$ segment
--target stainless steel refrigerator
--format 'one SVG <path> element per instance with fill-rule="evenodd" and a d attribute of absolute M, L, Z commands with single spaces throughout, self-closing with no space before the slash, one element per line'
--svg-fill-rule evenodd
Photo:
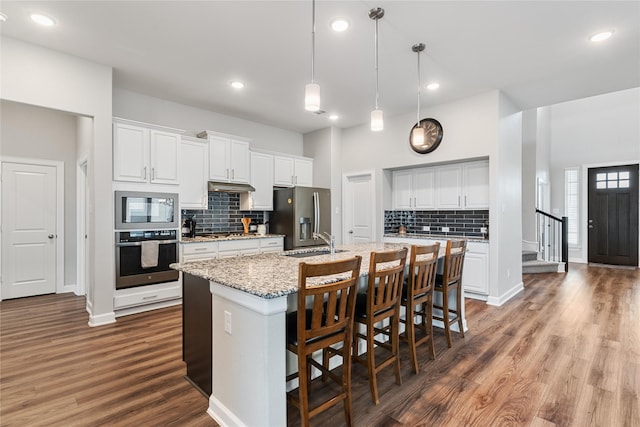
<path fill-rule="evenodd" d="M 269 229 L 272 234 L 284 234 L 284 249 L 286 250 L 327 244 L 321 239 L 313 239 L 313 233 L 331 233 L 331 202 L 329 189 L 304 187 L 274 189 L 274 210 L 270 216 L 269 223 Z"/>

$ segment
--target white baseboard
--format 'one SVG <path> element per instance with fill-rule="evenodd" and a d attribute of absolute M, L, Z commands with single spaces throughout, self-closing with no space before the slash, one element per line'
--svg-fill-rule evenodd
<path fill-rule="evenodd" d="M 76 289 L 76 285 L 74 284 L 72 285 L 64 285 L 60 291 L 56 292 L 57 293 L 59 294 L 64 293 L 74 293 L 74 292 Z"/>
<path fill-rule="evenodd" d="M 221 427 L 242 426 L 244 427 L 245 425 L 240 419 L 223 404 L 215 397 L 212 394 L 209 398 L 209 407 L 206 413 L 217 422 Z"/>
<path fill-rule="evenodd" d="M 538 250 L 538 242 L 534 242 L 525 240 L 522 240 L 522 250 L 537 252 Z"/>
<path fill-rule="evenodd" d="M 487 302 L 488 305 L 499 306 L 503 305 L 505 303 L 519 293 L 524 290 L 523 282 L 520 282 L 512 288 L 498 297 L 489 296 Z"/>
<path fill-rule="evenodd" d="M 111 312 L 99 315 L 94 315 L 90 312 L 89 320 L 88 324 L 92 327 L 102 326 L 116 322 L 115 313 Z"/>
<path fill-rule="evenodd" d="M 478 294 L 470 292 L 465 290 L 464 294 L 464 298 L 468 298 L 476 300 L 485 301 L 485 303 L 488 299 L 488 296 L 486 295 Z"/>

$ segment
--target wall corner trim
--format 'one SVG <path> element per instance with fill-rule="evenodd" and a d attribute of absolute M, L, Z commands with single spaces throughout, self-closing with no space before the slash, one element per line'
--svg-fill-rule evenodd
<path fill-rule="evenodd" d="M 509 290 L 498 297 L 489 296 L 487 302 L 488 305 L 498 306 L 502 306 L 504 304 L 509 300 L 519 293 L 524 290 L 523 282 L 519 282 L 518 284 L 513 287 Z"/>
<path fill-rule="evenodd" d="M 89 319 L 88 326 L 93 327 L 101 326 L 117 322 L 116 321 L 115 312 L 111 312 L 99 315 L 94 315 L 90 314 Z"/>

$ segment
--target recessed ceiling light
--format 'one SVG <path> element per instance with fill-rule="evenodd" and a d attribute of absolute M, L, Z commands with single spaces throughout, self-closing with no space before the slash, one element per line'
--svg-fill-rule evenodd
<path fill-rule="evenodd" d="M 244 83 L 243 83 L 239 81 L 233 81 L 230 83 L 233 88 L 237 89 L 241 89 L 245 87 Z"/>
<path fill-rule="evenodd" d="M 426 88 L 430 90 L 435 90 L 439 88 L 440 86 L 440 84 L 436 82 L 435 82 L 427 85 Z"/>
<path fill-rule="evenodd" d="M 589 40 L 593 42 L 600 42 L 608 39 L 613 35 L 613 31 L 604 31 L 591 36 Z"/>
<path fill-rule="evenodd" d="M 331 20 L 330 25 L 333 30 L 337 32 L 342 32 L 348 29 L 350 25 L 349 21 L 348 19 L 339 17 L 340 18 L 335 18 Z"/>
<path fill-rule="evenodd" d="M 32 20 L 32 21 L 42 26 L 47 26 L 47 27 L 55 25 L 55 20 L 49 16 L 37 13 L 33 13 L 29 16 Z"/>
<path fill-rule="evenodd" d="M 340 117 L 339 116 L 335 114 L 331 114 L 329 117 L 330 120 L 336 120 Z"/>
<path fill-rule="evenodd" d="M 7 16 L 5 14 L 1 13 L 0 14 L 0 22 L 5 22 L 7 20 Z"/>

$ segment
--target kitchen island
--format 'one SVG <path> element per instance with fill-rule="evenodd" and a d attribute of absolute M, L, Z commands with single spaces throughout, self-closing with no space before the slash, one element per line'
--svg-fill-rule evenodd
<path fill-rule="evenodd" d="M 360 286 L 365 286 L 371 252 L 396 249 L 407 245 L 388 243 L 367 243 L 362 244 L 339 246 L 340 253 L 305 257 L 286 256 L 318 250 L 317 248 L 244 257 L 172 264 L 172 268 L 182 271 L 184 280 L 190 280 L 189 275 L 201 280 L 194 280 L 195 286 L 208 286 L 211 297 L 211 366 L 212 378 L 208 412 L 220 425 L 235 426 L 286 426 L 286 374 L 297 367 L 291 354 L 288 368 L 285 338 L 285 312 L 295 310 L 298 285 L 298 266 L 300 262 L 320 262 L 349 258 L 358 255 L 362 256 L 361 277 Z M 195 308 L 186 299 L 183 306 L 185 313 Z"/>

